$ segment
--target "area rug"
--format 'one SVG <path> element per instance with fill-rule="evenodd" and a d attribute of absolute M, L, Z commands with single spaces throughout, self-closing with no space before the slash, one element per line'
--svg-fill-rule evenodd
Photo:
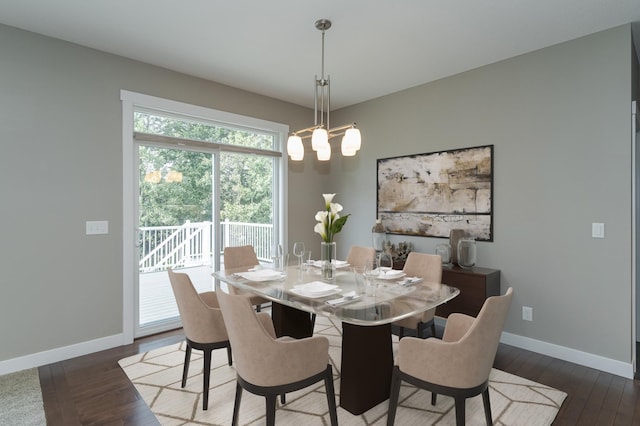
<path fill-rule="evenodd" d="M 0 376 L 0 425 L 24 426 L 28 425 L 39 426 L 46 424 L 41 390 L 38 372 L 35 368 Z"/>
<path fill-rule="evenodd" d="M 213 352 L 209 406 L 207 411 L 202 410 L 202 352 L 193 351 L 187 387 L 181 389 L 181 381 L 185 344 L 179 343 L 123 359 L 118 362 L 139 393 L 162 425 L 229 425 L 232 417 L 236 374 L 234 368 L 227 365 L 226 349 Z M 490 378 L 490 395 L 494 425 L 516 425 L 537 426 L 550 425 L 567 395 L 561 391 L 494 369 Z M 403 382 L 395 425 L 455 425 L 455 412 L 453 399 L 439 395 L 436 407 L 430 404 L 430 394 Z M 314 386 L 287 395 L 287 403 L 276 409 L 276 425 L 330 425 L 324 386 L 321 382 Z M 339 405 L 339 380 L 341 353 L 341 329 L 339 323 L 335 324 L 328 318 L 317 317 L 315 334 L 327 336 L 330 343 L 330 357 L 334 368 L 336 399 Z M 385 401 L 361 415 L 354 415 L 338 406 L 338 420 L 340 425 L 386 425 L 388 402 Z M 239 419 L 241 425 L 259 425 L 265 423 L 265 399 L 244 391 Z M 485 425 L 484 412 L 481 395 L 466 401 L 466 425 Z M 394 336 L 394 349 L 398 338 Z"/>

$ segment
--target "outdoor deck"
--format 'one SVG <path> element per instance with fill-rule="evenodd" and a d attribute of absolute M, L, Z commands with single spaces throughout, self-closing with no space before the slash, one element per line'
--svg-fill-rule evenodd
<path fill-rule="evenodd" d="M 167 318 L 176 317 L 179 315 L 173 292 L 166 271 L 157 272 L 140 273 L 139 283 L 140 293 L 140 324 L 143 325 Z M 214 283 L 212 275 L 212 268 L 209 266 L 201 266 L 176 269 L 176 272 L 183 272 L 188 274 L 195 286 L 198 292 L 209 291 L 213 289 Z"/>

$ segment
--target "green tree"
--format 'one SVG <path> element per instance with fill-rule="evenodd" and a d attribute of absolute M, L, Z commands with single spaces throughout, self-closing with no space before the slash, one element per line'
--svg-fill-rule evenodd
<path fill-rule="evenodd" d="M 141 226 L 160 226 L 179 225 L 188 220 L 194 222 L 212 220 L 212 158 L 211 154 L 176 149 L 141 146 L 139 151 L 140 163 L 140 184 Z M 220 216 L 222 220 L 256 223 L 271 223 L 273 219 L 273 157 L 236 153 L 223 152 L 220 157 L 221 177 L 220 204 Z M 146 113 L 135 113 L 135 130 L 140 132 L 267 149 L 272 149 L 273 141 L 271 137 L 242 130 L 237 130 L 184 120 L 177 120 Z M 182 181 L 166 181 L 171 171 L 181 173 Z"/>

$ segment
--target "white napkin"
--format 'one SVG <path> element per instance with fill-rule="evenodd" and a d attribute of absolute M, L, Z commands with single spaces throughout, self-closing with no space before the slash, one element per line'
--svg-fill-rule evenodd
<path fill-rule="evenodd" d="M 274 280 L 279 279 L 284 277 L 283 273 L 270 269 L 259 269 L 257 270 L 238 273 L 236 274 L 240 276 L 251 281 L 257 281 L 255 282 Z"/>
<path fill-rule="evenodd" d="M 398 284 L 403 285 L 408 285 L 419 282 L 423 281 L 423 279 L 419 277 L 405 277 L 404 279 L 399 281 Z"/>
<path fill-rule="evenodd" d="M 345 293 L 343 297 L 326 301 L 326 303 L 334 307 L 339 306 L 343 304 L 358 300 L 363 296 L 357 296 L 355 292 L 351 291 L 352 292 Z"/>

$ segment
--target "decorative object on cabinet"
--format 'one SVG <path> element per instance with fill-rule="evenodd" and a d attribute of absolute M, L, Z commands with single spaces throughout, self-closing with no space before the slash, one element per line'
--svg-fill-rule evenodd
<path fill-rule="evenodd" d="M 465 236 L 465 231 L 461 229 L 452 229 L 450 232 L 449 243 L 452 249 L 451 256 L 451 263 L 458 266 L 458 251 L 457 249 L 459 240 Z"/>
<path fill-rule="evenodd" d="M 451 229 L 464 229 L 469 236 L 481 241 L 493 241 L 493 145 L 380 159 L 377 160 L 377 215 L 388 233 L 395 234 L 448 238 Z"/>
<path fill-rule="evenodd" d="M 442 264 L 443 264 L 447 265 L 451 263 L 451 255 L 452 253 L 450 244 L 446 243 L 448 244 L 439 244 L 437 245 L 435 250 L 435 254 L 440 256 Z"/>
<path fill-rule="evenodd" d="M 376 252 L 380 252 L 384 250 L 387 240 L 387 234 L 385 229 L 382 224 L 380 219 L 376 219 L 376 221 L 372 229 L 372 239 L 373 247 Z"/>
<path fill-rule="evenodd" d="M 402 241 L 397 244 L 397 246 L 392 243 L 387 241 L 384 246 L 384 252 L 391 255 L 392 259 L 393 259 L 394 269 L 402 269 L 402 266 L 396 268 L 396 264 L 403 266 L 409 254 L 413 250 L 413 246 L 411 242 Z"/>
<path fill-rule="evenodd" d="M 470 268 L 474 266 L 476 262 L 476 241 L 472 238 L 468 238 L 466 237 L 459 240 L 457 249 L 458 265 L 463 268 Z"/>

